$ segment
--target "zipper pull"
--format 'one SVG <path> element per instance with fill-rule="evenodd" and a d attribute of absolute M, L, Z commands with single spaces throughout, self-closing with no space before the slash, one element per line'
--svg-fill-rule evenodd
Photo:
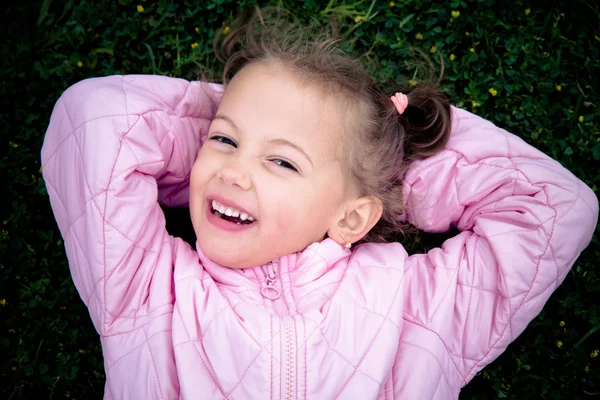
<path fill-rule="evenodd" d="M 276 267 L 274 267 L 274 262 L 270 262 L 266 265 L 262 267 L 265 274 L 265 280 L 266 286 L 261 287 L 261 292 L 262 296 L 272 301 L 277 300 L 280 296 L 280 291 L 277 286 L 277 280 L 278 276 Z"/>

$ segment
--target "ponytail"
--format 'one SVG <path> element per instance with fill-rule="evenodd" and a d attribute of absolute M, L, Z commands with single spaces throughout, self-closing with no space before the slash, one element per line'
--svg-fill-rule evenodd
<path fill-rule="evenodd" d="M 405 159 L 409 161 L 426 158 L 435 154 L 444 148 L 448 141 L 450 136 L 451 123 L 450 104 L 448 99 L 439 87 L 428 84 L 422 84 L 407 93 L 408 105 L 402 115 L 398 117 L 405 130 Z"/>
<path fill-rule="evenodd" d="M 400 95 L 388 96 L 374 87 L 368 91 L 366 98 L 374 107 L 374 121 L 377 121 L 377 129 L 363 136 L 370 144 L 369 155 L 358 156 L 364 160 L 372 158 L 380 161 L 376 163 L 363 162 L 363 167 L 356 176 L 363 187 L 367 189 L 365 194 L 377 196 L 382 202 L 383 206 L 382 217 L 371 231 L 363 238 L 362 242 L 387 242 L 398 239 L 399 234 L 404 235 L 412 229 L 398 220 L 404 211 L 402 188 L 402 183 L 405 173 L 411 162 L 432 156 L 442 150 L 448 142 L 451 132 L 451 112 L 449 100 L 437 84 L 422 83 L 413 88 L 404 89 Z"/>

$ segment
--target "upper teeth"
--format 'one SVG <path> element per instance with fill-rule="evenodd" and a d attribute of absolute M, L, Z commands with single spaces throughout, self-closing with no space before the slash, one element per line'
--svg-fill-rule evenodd
<path fill-rule="evenodd" d="M 246 221 L 244 220 L 254 221 L 254 218 L 246 213 L 240 211 L 230 207 L 227 207 L 214 200 L 212 202 L 212 208 L 222 214 L 228 216 L 239 217 L 241 220 Z"/>

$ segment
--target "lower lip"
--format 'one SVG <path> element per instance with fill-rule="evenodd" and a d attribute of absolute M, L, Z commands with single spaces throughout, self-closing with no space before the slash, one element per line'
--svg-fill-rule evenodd
<path fill-rule="evenodd" d="M 222 230 L 230 232 L 236 232 L 250 229 L 257 223 L 255 222 L 248 224 L 238 224 L 230 222 L 215 215 L 212 211 L 212 207 L 209 205 L 207 208 L 207 218 L 209 222 L 214 226 Z"/>

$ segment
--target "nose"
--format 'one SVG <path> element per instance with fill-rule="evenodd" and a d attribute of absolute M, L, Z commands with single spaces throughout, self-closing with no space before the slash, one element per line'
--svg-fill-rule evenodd
<path fill-rule="evenodd" d="M 237 164 L 229 164 L 224 166 L 217 174 L 217 176 L 224 184 L 237 186 L 244 190 L 249 190 L 251 186 L 250 178 L 246 170 L 240 164 L 236 163 Z"/>

